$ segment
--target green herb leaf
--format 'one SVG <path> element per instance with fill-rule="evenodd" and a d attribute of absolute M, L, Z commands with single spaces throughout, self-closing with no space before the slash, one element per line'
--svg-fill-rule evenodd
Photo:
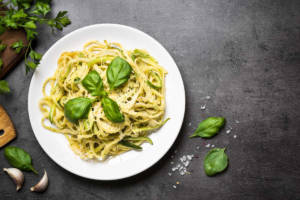
<path fill-rule="evenodd" d="M 129 78 L 132 71 L 132 69 L 128 62 L 125 60 L 119 57 L 115 57 L 117 58 L 114 58 L 108 67 L 106 74 L 107 74 L 107 79 L 111 89 L 114 89 L 119 87 L 128 81 Z"/>
<path fill-rule="evenodd" d="M 10 91 L 9 85 L 8 85 L 7 81 L 3 80 L 0 80 L 0 94 L 3 94 L 11 92 Z"/>
<path fill-rule="evenodd" d="M 120 122 L 124 122 L 124 117 L 121 113 L 119 107 L 116 102 L 109 98 L 104 96 L 101 101 L 102 102 L 102 106 L 106 117 L 107 117 L 107 119 L 113 122 L 120 123 Z"/>
<path fill-rule="evenodd" d="M 0 71 L 2 69 L 3 65 L 3 61 L 0 57 Z"/>
<path fill-rule="evenodd" d="M 104 88 L 102 80 L 100 76 L 97 71 L 93 70 L 94 71 L 90 71 L 85 77 L 82 82 L 82 84 L 87 91 L 93 96 L 104 96 L 106 95 L 106 91 L 105 93 Z"/>
<path fill-rule="evenodd" d="M 7 45 L 3 44 L 0 44 L 0 52 L 4 51 L 6 49 Z"/>
<path fill-rule="evenodd" d="M 29 54 L 30 58 L 33 60 L 37 61 L 41 60 L 42 56 L 42 55 L 38 53 L 33 50 L 31 50 Z"/>
<path fill-rule="evenodd" d="M 142 150 L 142 147 L 129 142 L 125 140 L 123 140 L 118 143 L 124 146 L 129 147 L 133 149 L 140 150 Z"/>
<path fill-rule="evenodd" d="M 31 29 L 27 28 L 25 28 L 26 33 L 27 35 L 27 39 L 30 40 L 36 39 L 34 38 L 39 34 L 37 32 Z"/>
<path fill-rule="evenodd" d="M 210 117 L 199 123 L 198 127 L 193 135 L 189 136 L 191 137 L 195 137 L 210 138 L 217 134 L 222 127 L 224 126 L 225 122 L 225 118 L 221 117 Z"/>
<path fill-rule="evenodd" d="M 204 162 L 204 166 L 205 172 L 208 176 L 212 176 L 223 171 L 227 168 L 228 164 L 228 158 L 225 152 L 225 148 L 214 148 L 209 151 L 205 157 Z"/>
<path fill-rule="evenodd" d="M 88 98 L 79 97 L 70 100 L 65 104 L 64 109 L 64 114 L 67 119 L 71 122 L 75 123 L 80 119 L 88 118 L 87 117 L 89 112 L 92 105 L 93 100 L 92 100 Z"/>
<path fill-rule="evenodd" d="M 9 146 L 4 149 L 4 153 L 5 157 L 12 166 L 21 170 L 28 171 L 32 171 L 37 174 L 38 173 L 33 167 L 31 161 L 31 157 L 27 152 L 20 148 L 11 146 Z"/>
<path fill-rule="evenodd" d="M 32 14 L 33 12 L 33 14 L 46 16 L 51 10 L 49 3 L 46 3 L 41 1 L 37 1 L 36 5 L 33 8 Z"/>
<path fill-rule="evenodd" d="M 24 28 L 31 29 L 36 29 L 36 26 L 34 22 L 33 21 L 29 21 L 24 24 Z"/>
<path fill-rule="evenodd" d="M 15 42 L 14 42 L 11 47 L 12 48 L 14 49 L 16 53 L 20 53 L 21 51 L 24 47 L 24 45 L 22 41 L 20 40 Z"/>
<path fill-rule="evenodd" d="M 4 26 L 0 25 L 0 35 L 2 35 L 5 31 L 6 30 Z"/>
<path fill-rule="evenodd" d="M 27 68 L 32 69 L 36 69 L 37 65 L 37 64 L 31 61 L 29 61 L 25 63 L 26 67 Z"/>

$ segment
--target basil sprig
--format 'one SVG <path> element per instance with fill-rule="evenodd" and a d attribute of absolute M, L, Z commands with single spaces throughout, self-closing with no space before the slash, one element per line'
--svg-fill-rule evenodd
<path fill-rule="evenodd" d="M 204 164 L 205 173 L 209 176 L 212 176 L 223 171 L 227 168 L 228 164 L 228 157 L 225 152 L 225 148 L 214 148 L 209 151 L 205 157 Z"/>
<path fill-rule="evenodd" d="M 31 161 L 31 157 L 27 152 L 20 148 L 12 146 L 9 146 L 4 149 L 4 153 L 5 157 L 12 166 L 21 170 L 28 171 L 32 171 L 37 174 L 39 173 L 33 168 Z"/>
<path fill-rule="evenodd" d="M 94 100 L 87 98 L 81 97 L 77 97 L 79 98 L 75 98 L 68 101 L 67 102 L 64 107 L 64 113 L 67 119 L 72 122 L 75 123 L 80 119 L 88 118 L 87 117 L 91 107 Z"/>
<path fill-rule="evenodd" d="M 121 113 L 119 107 L 117 103 L 108 97 L 103 97 L 101 101 L 102 105 L 105 115 L 110 121 L 118 123 L 123 122 L 124 122 L 124 117 Z"/>
<path fill-rule="evenodd" d="M 210 138 L 217 134 L 222 127 L 224 126 L 225 122 L 225 118 L 221 117 L 210 117 L 199 123 L 198 127 L 194 133 L 194 134 L 189 137 L 195 137 Z"/>
<path fill-rule="evenodd" d="M 120 57 L 115 57 L 109 65 L 106 73 L 108 82 L 111 90 L 119 87 L 128 81 L 129 78 L 132 71 L 132 69 L 129 63 L 125 60 Z"/>
<path fill-rule="evenodd" d="M 93 70 L 94 71 L 90 71 L 82 81 L 82 84 L 87 91 L 93 96 L 102 96 L 106 94 L 106 91 L 105 93 L 104 88 L 102 80 L 100 76 L 97 71 Z"/>

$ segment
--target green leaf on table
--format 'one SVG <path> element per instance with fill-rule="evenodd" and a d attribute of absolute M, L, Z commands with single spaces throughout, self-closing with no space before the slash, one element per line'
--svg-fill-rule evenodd
<path fill-rule="evenodd" d="M 35 21 L 29 21 L 24 24 L 24 28 L 29 29 L 36 29 L 37 28 L 35 23 L 33 22 Z"/>
<path fill-rule="evenodd" d="M 50 4 L 46 2 L 41 1 L 37 1 L 37 2 L 33 8 L 32 12 L 33 14 L 46 16 L 51 10 Z"/>
<path fill-rule="evenodd" d="M 31 59 L 36 61 L 40 61 L 42 57 L 42 55 L 33 50 L 31 50 L 29 54 L 29 55 Z"/>
<path fill-rule="evenodd" d="M 4 51 L 6 49 L 7 45 L 3 44 L 0 44 L 0 52 Z"/>
<path fill-rule="evenodd" d="M 0 80 L 0 94 L 3 94 L 11 92 L 10 91 L 9 85 L 8 85 L 7 81 L 3 80 Z"/>
<path fill-rule="evenodd" d="M 2 69 L 3 65 L 3 61 L 0 57 L 0 71 Z"/>
<path fill-rule="evenodd" d="M 11 47 L 12 48 L 14 49 L 16 53 L 20 53 L 23 48 L 25 47 L 22 41 L 20 40 L 15 42 L 14 42 Z"/>
<path fill-rule="evenodd" d="M 4 149 L 4 153 L 5 157 L 12 166 L 21 170 L 28 171 L 32 171 L 37 174 L 38 172 L 33 168 L 31 160 L 31 157 L 27 152 L 20 148 L 12 146 L 9 146 Z"/>
<path fill-rule="evenodd" d="M 5 32 L 6 28 L 4 26 L 0 25 L 0 35 L 1 35 Z"/>
<path fill-rule="evenodd" d="M 212 176 L 223 171 L 227 168 L 228 164 L 228 157 L 225 152 L 225 148 L 214 148 L 209 151 L 205 157 L 204 162 L 204 166 L 205 172 L 208 176 Z"/>
<path fill-rule="evenodd" d="M 210 138 L 217 134 L 222 127 L 224 126 L 225 122 L 225 118 L 221 117 L 210 117 L 199 123 L 198 127 L 194 133 L 194 134 L 189 137 L 195 137 Z"/>

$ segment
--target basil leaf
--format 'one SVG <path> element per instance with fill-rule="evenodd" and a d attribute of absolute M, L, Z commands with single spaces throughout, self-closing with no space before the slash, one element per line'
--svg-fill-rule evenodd
<path fill-rule="evenodd" d="M 125 140 L 123 140 L 118 143 L 124 146 L 129 147 L 133 149 L 141 150 L 143 148 L 139 146 L 129 142 Z"/>
<path fill-rule="evenodd" d="M 87 91 L 93 96 L 102 96 L 106 94 L 104 90 L 104 88 L 102 80 L 100 76 L 97 71 L 93 70 L 94 71 L 90 71 L 85 77 L 82 82 L 82 84 Z"/>
<path fill-rule="evenodd" d="M 10 91 L 9 85 L 8 85 L 7 81 L 3 80 L 0 80 L 0 94 L 3 94 L 11 92 Z"/>
<path fill-rule="evenodd" d="M 119 57 L 115 57 L 117 58 L 114 58 L 108 67 L 106 74 L 107 74 L 107 79 L 110 86 L 110 89 L 114 89 L 119 87 L 128 81 L 129 78 L 132 71 L 132 69 L 128 62 L 125 60 Z"/>
<path fill-rule="evenodd" d="M 212 176 L 223 171 L 227 168 L 228 164 L 228 158 L 225 152 L 225 148 L 214 148 L 209 151 L 205 157 L 204 162 L 204 166 L 205 172 L 208 176 Z"/>
<path fill-rule="evenodd" d="M 67 119 L 71 122 L 75 123 L 80 119 L 88 118 L 87 117 L 89 112 L 92 105 L 93 100 L 90 100 L 92 99 L 82 97 L 78 97 L 70 100 L 65 104 L 64 109 L 64 114 Z"/>
<path fill-rule="evenodd" d="M 12 166 L 21 170 L 28 171 L 32 171 L 37 174 L 38 173 L 33 167 L 31 163 L 31 156 L 26 152 L 22 149 L 17 147 L 11 146 L 9 146 L 4 149 L 4 153 L 5 157 Z"/>
<path fill-rule="evenodd" d="M 217 134 L 222 127 L 224 126 L 225 122 L 225 118 L 221 117 L 210 117 L 199 123 L 198 127 L 193 135 L 189 136 L 191 137 L 195 137 L 210 138 Z"/>
<path fill-rule="evenodd" d="M 107 117 L 107 119 L 113 122 L 124 122 L 124 117 L 121 113 L 119 107 L 116 102 L 111 99 L 108 97 L 103 97 L 101 101 L 102 102 L 102 106 L 106 117 Z"/>

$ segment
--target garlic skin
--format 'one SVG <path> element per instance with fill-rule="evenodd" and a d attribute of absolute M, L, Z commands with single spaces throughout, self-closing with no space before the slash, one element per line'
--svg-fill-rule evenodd
<path fill-rule="evenodd" d="M 29 189 L 33 192 L 43 192 L 47 189 L 48 183 L 48 178 L 47 173 L 44 169 L 44 174 L 40 181 L 34 186 Z"/>
<path fill-rule="evenodd" d="M 18 191 L 22 188 L 24 181 L 24 176 L 23 174 L 19 169 L 15 168 L 3 168 L 3 172 L 4 171 L 9 175 L 16 185 L 17 187 L 16 186 L 16 191 Z"/>

